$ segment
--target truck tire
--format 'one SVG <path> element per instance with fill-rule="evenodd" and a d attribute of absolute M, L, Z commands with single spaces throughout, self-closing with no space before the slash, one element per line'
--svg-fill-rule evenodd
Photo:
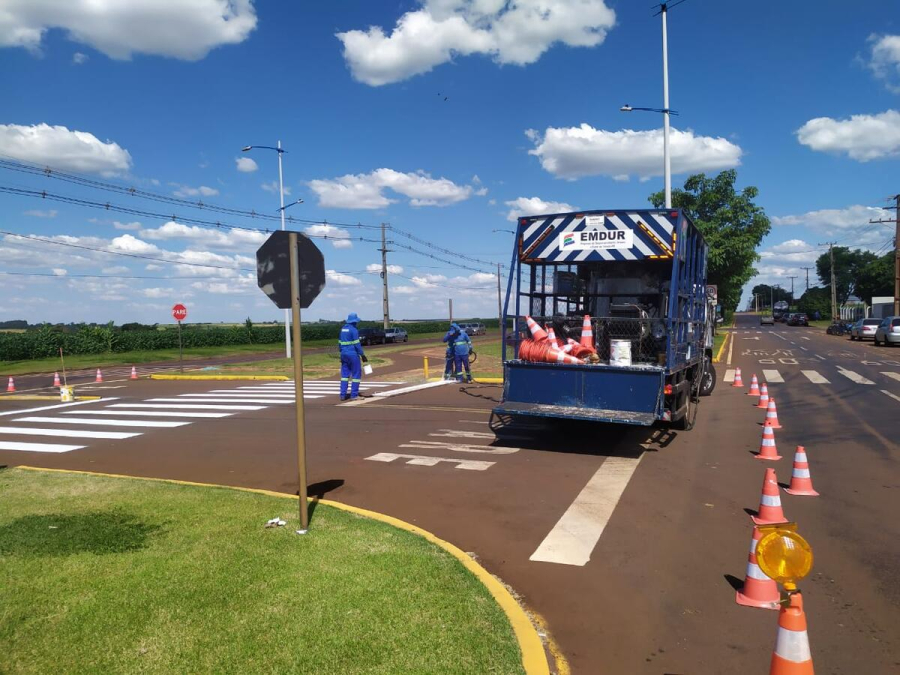
<path fill-rule="evenodd" d="M 716 386 L 717 380 L 716 372 L 711 359 L 708 355 L 706 358 L 706 366 L 703 378 L 701 382 L 699 394 L 702 396 L 707 396 L 711 395 Z"/>

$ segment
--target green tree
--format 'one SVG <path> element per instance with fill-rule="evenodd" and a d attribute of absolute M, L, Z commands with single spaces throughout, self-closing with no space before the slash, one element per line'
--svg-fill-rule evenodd
<path fill-rule="evenodd" d="M 894 259 L 895 253 L 891 251 L 869 262 L 862 265 L 858 272 L 855 285 L 855 294 L 867 303 L 871 303 L 872 296 L 893 296 L 894 290 Z"/>
<path fill-rule="evenodd" d="M 822 317 L 831 317 L 831 296 L 829 287 L 811 287 L 802 295 L 798 302 L 798 309 L 811 317 L 817 310 Z"/>
<path fill-rule="evenodd" d="M 879 258 L 871 252 L 845 247 L 834 247 L 833 252 L 835 275 L 835 292 L 838 305 L 842 304 L 852 295 L 856 295 L 865 301 L 870 301 L 873 289 L 879 288 L 879 264 Z M 816 270 L 819 278 L 825 286 L 830 286 L 832 277 L 831 260 L 831 253 L 825 252 L 816 261 Z M 890 286 L 893 270 L 889 269 L 887 279 Z"/>
<path fill-rule="evenodd" d="M 248 316 L 244 323 L 245 328 L 247 332 L 249 340 L 252 345 L 253 341 L 253 323 L 250 317 Z"/>
<path fill-rule="evenodd" d="M 766 308 L 771 309 L 775 302 L 790 300 L 790 293 L 787 289 L 779 287 L 773 287 L 767 284 L 758 284 L 751 289 L 751 295 L 760 295 L 759 304 L 760 308 Z"/>
<path fill-rule="evenodd" d="M 684 182 L 684 189 L 674 189 L 672 195 L 672 207 L 684 209 L 700 230 L 709 246 L 708 283 L 717 285 L 719 300 L 725 310 L 735 310 L 739 302 L 742 288 L 755 274 L 754 264 L 759 258 L 755 250 L 772 227 L 763 209 L 752 202 L 758 195 L 758 189 L 750 185 L 739 192 L 735 189 L 736 170 L 726 170 L 713 177 L 707 177 L 704 173 L 691 176 Z M 664 205 L 664 192 L 656 192 L 648 198 L 657 209 Z"/>

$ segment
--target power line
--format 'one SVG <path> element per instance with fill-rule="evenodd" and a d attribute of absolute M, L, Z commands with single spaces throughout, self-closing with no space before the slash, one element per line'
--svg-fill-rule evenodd
<path fill-rule="evenodd" d="M 61 279 L 74 278 L 124 279 L 148 280 L 183 281 L 206 280 L 216 279 L 225 280 L 232 280 L 236 277 L 220 276 L 201 276 L 181 277 L 159 276 L 125 275 L 68 274 L 61 274 L 51 273 L 20 272 L 0 271 L 0 274 L 13 276 L 34 277 L 45 277 Z"/>
<path fill-rule="evenodd" d="M 478 264 L 485 266 L 493 267 L 495 263 L 482 260 L 454 251 L 444 248 L 420 238 L 404 230 L 392 226 L 388 226 L 392 231 L 413 241 L 427 247 L 445 254 L 449 255 Z"/>

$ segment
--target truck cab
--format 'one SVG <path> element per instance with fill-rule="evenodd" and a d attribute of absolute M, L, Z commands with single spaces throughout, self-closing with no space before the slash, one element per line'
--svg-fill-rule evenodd
<path fill-rule="evenodd" d="M 504 387 L 502 401 L 493 411 L 497 416 L 551 417 L 648 426 L 662 420 L 682 428 L 691 428 L 701 393 L 716 383 L 712 363 L 712 340 L 715 304 L 707 296 L 706 278 L 708 247 L 689 217 L 676 208 L 643 210 L 584 211 L 519 218 L 504 311 Z M 534 335 L 528 330 L 529 320 L 552 331 L 560 348 L 570 340 L 590 345 L 591 355 L 580 362 L 544 359 L 544 353 L 557 354 L 559 350 L 532 350 Z M 507 332 L 507 317 L 512 318 L 512 332 Z"/>

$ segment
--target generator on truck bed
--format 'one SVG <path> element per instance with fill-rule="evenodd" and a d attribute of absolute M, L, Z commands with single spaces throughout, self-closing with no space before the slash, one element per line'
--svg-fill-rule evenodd
<path fill-rule="evenodd" d="M 504 308 L 503 335 L 504 388 L 501 402 L 494 410 L 494 420 L 520 416 L 574 419 L 648 426 L 660 420 L 686 430 L 693 426 L 700 395 L 708 395 L 716 384 L 712 360 L 712 338 L 715 311 L 708 301 L 706 284 L 708 247 L 694 223 L 679 209 L 645 210 L 585 211 L 519 218 Z M 590 346 L 590 358 L 577 359 L 560 356 L 556 349 L 537 349 L 526 318 L 553 331 L 562 346 L 574 340 Z M 508 331 L 507 318 L 512 316 L 512 332 Z"/>

